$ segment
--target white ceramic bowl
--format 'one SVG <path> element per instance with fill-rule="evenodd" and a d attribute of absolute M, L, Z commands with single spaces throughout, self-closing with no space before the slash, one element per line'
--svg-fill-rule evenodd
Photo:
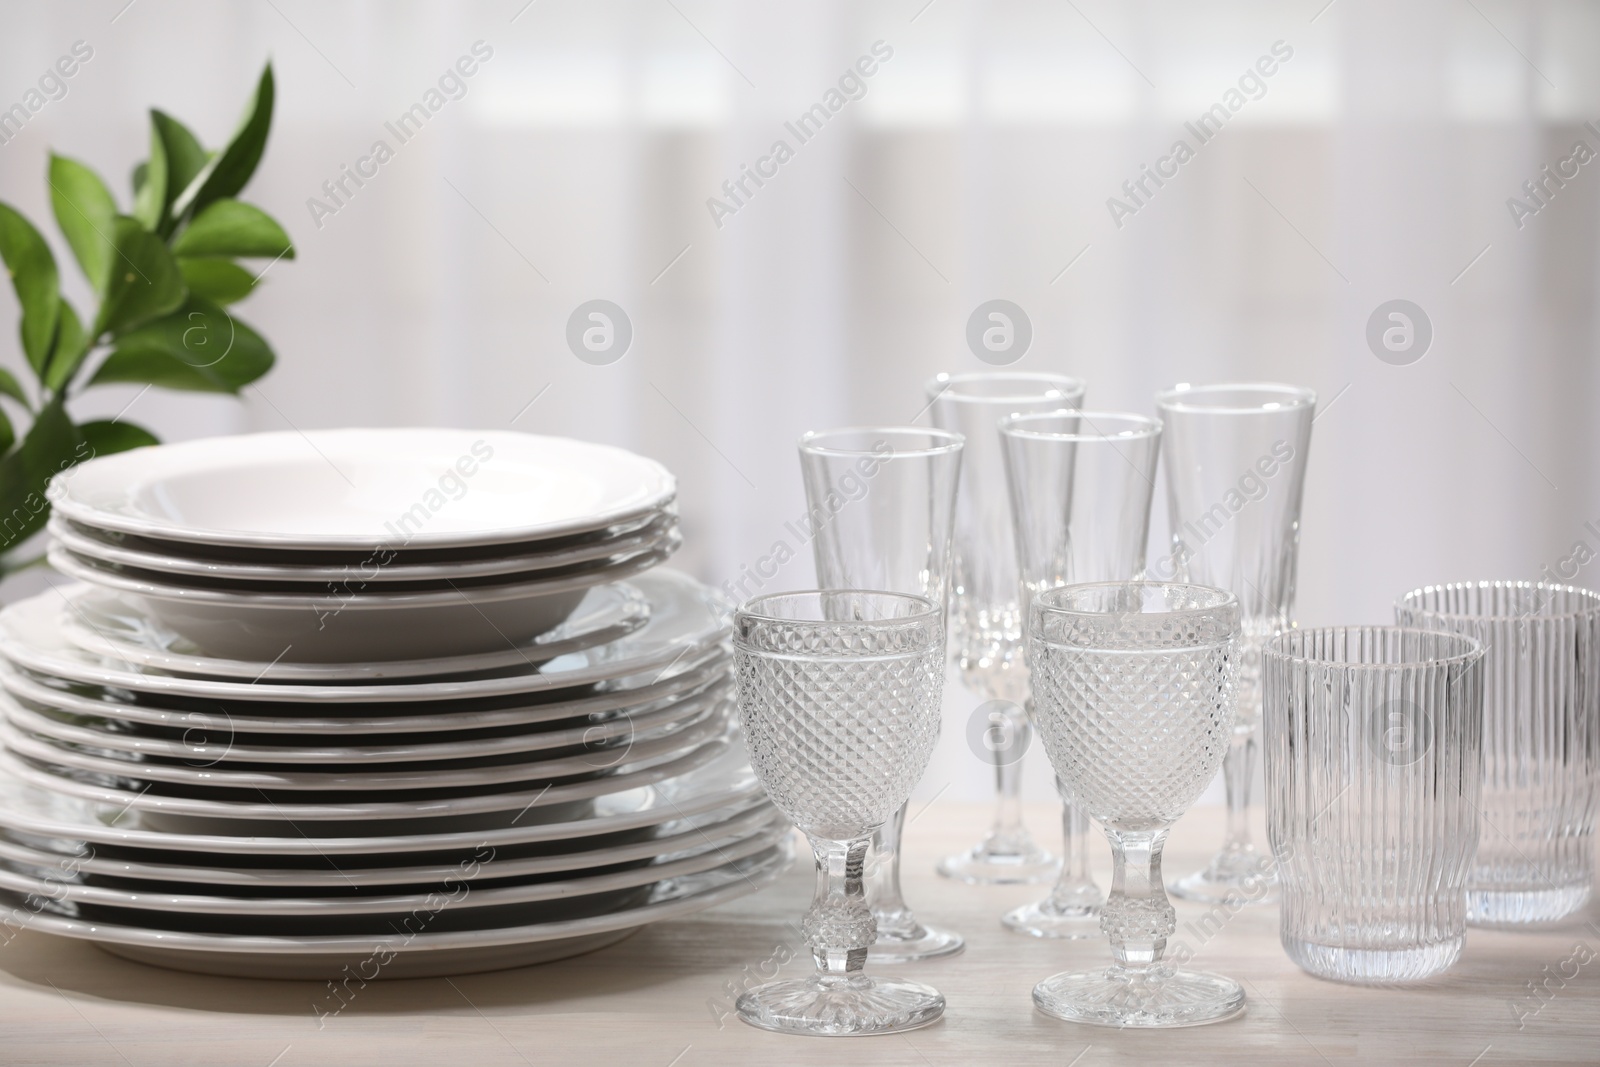
<path fill-rule="evenodd" d="M 319 582 L 371 587 L 387 583 L 426 581 L 455 581 L 505 575 L 519 575 L 623 558 L 638 552 L 662 548 L 676 537 L 676 517 L 668 514 L 632 532 L 566 547 L 444 562 L 410 563 L 380 557 L 339 563 L 238 562 L 185 554 L 182 543 L 103 537 L 88 528 L 54 517 L 47 528 L 55 541 L 76 554 L 96 562 L 169 575 L 179 584 L 186 577 L 242 583 L 259 582 Z"/>
<path fill-rule="evenodd" d="M 557 578 L 418 592 L 348 592 L 340 587 L 321 593 L 257 593 L 185 586 L 112 571 L 56 545 L 49 550 L 50 565 L 69 576 L 124 595 L 154 619 L 215 658 L 270 662 L 282 658 L 311 663 L 342 663 L 468 655 L 518 646 L 560 625 L 576 608 L 590 587 L 635 575 L 664 561 L 664 552 L 652 551 Z"/>
<path fill-rule="evenodd" d="M 661 509 L 675 496 L 675 479 L 662 465 L 618 448 L 567 439 L 498 431 L 417 428 L 411 429 L 348 429 L 242 435 L 143 448 L 87 461 L 52 478 L 50 493 L 57 514 L 100 529 L 199 544 L 311 549 L 386 547 L 415 549 L 525 542 L 595 530 Z"/>

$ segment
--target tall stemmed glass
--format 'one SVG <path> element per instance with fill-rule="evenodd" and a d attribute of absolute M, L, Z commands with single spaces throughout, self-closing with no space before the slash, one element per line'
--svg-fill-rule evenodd
<path fill-rule="evenodd" d="M 1023 610 L 1041 591 L 1084 582 L 1127 581 L 1142 577 L 1162 424 L 1137 414 L 1064 411 L 1008 416 L 1000 424 L 1020 568 Z M 1088 871 L 1089 816 L 1066 800 L 1066 791 L 1058 778 L 1057 787 L 1064 800 L 1062 872 L 1049 896 L 1004 915 L 1002 923 L 1015 931 L 1047 938 L 1083 938 L 1100 936 L 1099 914 L 1106 897 Z"/>
<path fill-rule="evenodd" d="M 1101 822 L 1112 847 L 1115 869 L 1112 892 L 1100 915 L 1111 944 L 1114 963 L 1105 971 L 1057 974 L 1036 985 L 1032 997 L 1043 1012 L 1072 1021 L 1122 1027 L 1170 1027 L 1217 1021 L 1238 1014 L 1245 1001 L 1240 985 L 1220 975 L 1178 969 L 1162 960 L 1167 939 L 1175 930 L 1177 916 L 1161 885 L 1161 854 L 1168 829 L 1199 797 L 1218 770 L 1233 732 L 1235 655 L 1240 628 L 1239 601 L 1225 590 L 1183 584 L 1139 582 L 1075 585 L 1039 592 L 1029 603 L 1030 651 L 1035 721 L 1046 750 L 1073 803 Z"/>
<path fill-rule="evenodd" d="M 946 611 L 954 508 L 963 442 L 960 434 L 916 427 L 880 427 L 810 432 L 800 438 L 799 448 L 810 521 L 816 532 L 812 542 L 819 585 L 825 589 L 872 589 L 920 595 Z M 900 843 L 906 816 L 905 804 L 875 834 L 867 869 L 867 896 L 877 923 L 877 940 L 871 951 L 872 962 L 904 962 L 960 952 L 964 942 L 958 934 L 923 925 L 904 902 L 900 886 Z"/>
<path fill-rule="evenodd" d="M 999 800 L 994 822 L 979 845 L 940 862 L 938 872 L 956 880 L 977 884 L 1045 882 L 1057 876 L 1058 860 L 1032 840 L 1021 819 L 1021 763 L 1033 731 L 1022 708 L 1028 691 L 1022 652 L 1024 623 L 1019 598 L 1019 574 L 998 422 L 1009 414 L 1081 408 L 1085 387 L 1081 380 L 1055 374 L 1000 372 L 937 376 L 926 385 L 934 425 L 964 434 L 963 472 L 956 506 L 951 631 L 965 689 L 995 703 L 1003 742 L 992 746 Z"/>
<path fill-rule="evenodd" d="M 1242 630 L 1236 733 L 1223 766 L 1229 819 L 1223 848 L 1205 868 L 1172 884 L 1171 893 L 1186 899 L 1208 902 L 1239 899 L 1252 904 L 1277 900 L 1276 876 L 1270 858 L 1252 844 L 1247 814 L 1262 705 L 1262 643 L 1289 625 L 1294 601 L 1301 502 L 1316 396 L 1312 390 L 1283 384 L 1249 383 L 1174 387 L 1157 394 L 1156 401 L 1164 426 L 1163 443 L 1172 550 L 1149 566 L 1149 577 L 1195 582 L 1231 590 L 1241 603 Z"/>
<path fill-rule="evenodd" d="M 735 612 L 734 643 L 738 705 L 752 766 L 774 804 L 811 838 L 818 874 L 814 900 L 801 925 L 818 968 L 810 978 L 765 983 L 739 996 L 735 1007 L 743 1021 L 768 1030 L 828 1036 L 886 1033 L 927 1025 L 943 1013 L 944 997 L 926 984 L 862 974 L 877 928 L 863 890 L 863 867 L 872 834 L 903 804 L 928 765 L 939 732 L 945 644 L 942 610 L 926 598 L 885 592 L 817 591 L 760 596 Z"/>

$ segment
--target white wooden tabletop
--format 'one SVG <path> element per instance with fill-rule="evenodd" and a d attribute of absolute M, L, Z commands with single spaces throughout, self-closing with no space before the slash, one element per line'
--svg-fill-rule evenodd
<path fill-rule="evenodd" d="M 907 839 L 906 898 L 926 919 L 954 927 L 969 939 L 964 954 L 899 970 L 941 988 L 949 1005 L 941 1023 L 909 1034 L 863 1039 L 795 1038 L 756 1031 L 733 1018 L 727 991 L 759 973 L 794 975 L 811 966 L 793 931 L 810 895 L 809 852 L 777 886 L 686 920 L 657 925 L 600 952 L 540 967 L 461 977 L 372 983 L 338 1016 L 319 1021 L 311 1003 L 325 991 L 318 983 L 230 980 L 158 969 L 118 959 L 82 943 L 25 931 L 0 950 L 0 1064 L 253 1065 L 444 1063 L 457 1067 L 527 1064 L 620 1064 L 650 1067 L 804 1064 L 1048 1064 L 1059 1067 L 1117 1064 L 1384 1064 L 1496 1067 L 1507 1064 L 1600 1063 L 1600 907 L 1558 929 L 1519 934 L 1471 930 L 1463 958 L 1451 972 L 1421 987 L 1377 989 L 1340 985 L 1306 977 L 1281 952 L 1275 907 L 1241 910 L 1207 941 L 1189 926 L 1205 909 L 1178 901 L 1179 937 L 1196 949 L 1194 964 L 1236 978 L 1247 989 L 1248 1011 L 1242 1019 L 1200 1028 L 1135 1033 L 1065 1023 L 1035 1012 L 1029 996 L 1035 982 L 1059 970 L 1093 967 L 1109 959 L 1104 942 L 1044 942 L 1008 933 L 998 923 L 1000 913 L 1041 893 L 1034 887 L 967 888 L 932 874 L 934 860 L 975 840 L 988 813 L 974 804 L 938 803 L 914 815 Z M 1165 857 L 1168 876 L 1194 868 L 1220 840 L 1221 810 L 1199 808 L 1175 829 Z M 1028 812 L 1034 832 L 1049 838 L 1060 820 L 1047 808 Z M 1105 885 L 1109 851 L 1097 841 L 1099 875 Z"/>

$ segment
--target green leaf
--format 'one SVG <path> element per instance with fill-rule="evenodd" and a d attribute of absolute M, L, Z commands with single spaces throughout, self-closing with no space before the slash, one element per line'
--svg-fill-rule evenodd
<path fill-rule="evenodd" d="M 200 211 L 173 243 L 173 251 L 180 256 L 282 257 L 293 259 L 293 247 L 288 236 L 279 224 L 264 212 L 254 206 L 232 199 L 219 199 Z"/>
<path fill-rule="evenodd" d="M 97 420 L 78 425 L 78 430 L 94 456 L 110 454 L 159 443 L 158 439 L 149 431 L 134 424 L 117 420 Z"/>
<path fill-rule="evenodd" d="M 49 505 L 46 490 L 48 478 L 93 455 L 63 410 L 62 399 L 57 398 L 40 411 L 19 448 L 0 460 L 0 552 L 10 551 L 44 526 L 49 514 Z"/>
<path fill-rule="evenodd" d="M 214 201 L 235 196 L 248 183 L 262 156 L 270 127 L 275 93 L 273 74 L 270 62 L 264 69 L 255 92 L 237 130 L 227 146 L 201 168 L 173 202 L 171 212 L 176 219 L 201 210 Z"/>
<path fill-rule="evenodd" d="M 10 396 L 28 409 L 32 410 L 32 403 L 26 394 L 17 378 L 8 370 L 0 367 L 0 393 Z"/>
<path fill-rule="evenodd" d="M 99 315 L 90 336 L 92 341 L 108 331 L 116 335 L 174 310 L 182 303 L 186 290 L 175 259 L 164 242 L 130 217 L 117 216 L 113 228 L 115 258 Z"/>
<path fill-rule="evenodd" d="M 233 393 L 268 372 L 274 361 L 274 353 L 261 336 L 210 301 L 192 294 L 182 309 L 119 338 L 115 348 L 98 369 L 89 383 L 124 382 L 151 384 L 174 389 Z"/>
<path fill-rule="evenodd" d="M 131 215 L 147 229 L 156 232 L 163 216 L 167 201 L 168 171 L 165 149 L 158 130 L 152 122 L 149 138 L 150 152 L 141 180 L 138 184 Z"/>
<path fill-rule="evenodd" d="M 178 120 L 159 110 L 151 109 L 152 145 L 159 139 L 165 164 L 165 185 L 158 232 L 164 237 L 169 236 L 175 224 L 171 211 L 172 203 L 193 181 L 196 175 L 204 168 L 210 157 L 190 130 Z M 155 150 L 152 146 L 152 161 L 155 157 Z"/>
<path fill-rule="evenodd" d="M 43 377 L 44 384 L 50 391 L 57 391 L 67 384 L 82 362 L 89 349 L 89 340 L 76 313 L 69 303 L 62 301 L 60 319 L 57 336 L 49 364 Z"/>
<path fill-rule="evenodd" d="M 136 165 L 131 173 L 130 181 L 136 200 L 145 183 L 148 170 L 148 161 Z"/>
<path fill-rule="evenodd" d="M 8 452 L 15 442 L 15 431 L 11 419 L 0 409 L 0 453 Z"/>
<path fill-rule="evenodd" d="M 42 370 L 49 355 L 59 314 L 59 276 L 53 255 L 37 230 L 20 213 L 0 202 L 0 256 L 8 270 L 21 307 L 20 331 L 23 349 L 30 366 L 37 372 Z"/>
<path fill-rule="evenodd" d="M 112 259 L 113 221 L 117 212 L 113 198 L 101 179 L 91 170 L 79 162 L 52 153 L 49 165 L 49 180 L 53 210 L 58 224 L 95 292 L 103 294 Z"/>
<path fill-rule="evenodd" d="M 197 258 L 179 257 L 178 263 L 186 284 L 192 293 L 212 300 L 219 304 L 230 304 L 242 299 L 252 291 L 256 283 L 250 272 L 226 259 L 201 257 Z"/>

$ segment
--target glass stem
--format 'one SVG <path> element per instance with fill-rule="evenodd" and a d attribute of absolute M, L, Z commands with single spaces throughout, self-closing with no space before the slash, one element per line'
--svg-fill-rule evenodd
<path fill-rule="evenodd" d="M 873 913 L 882 932 L 909 926 L 914 922 L 910 911 L 903 900 L 900 884 L 900 844 L 909 804 L 902 806 L 889 821 L 879 828 L 872 840 L 872 852 L 867 867 L 867 894 Z"/>
<path fill-rule="evenodd" d="M 1021 791 L 1022 779 L 1022 759 L 1017 757 L 1017 752 L 1025 753 L 1031 742 L 1032 726 L 1021 706 L 1013 705 L 1000 713 L 1007 719 L 1002 736 L 1007 739 L 1005 743 L 991 747 L 995 765 L 998 803 L 991 836 L 1005 842 L 1012 842 L 1023 834 Z"/>
<path fill-rule="evenodd" d="M 1061 886 L 1093 884 L 1089 871 L 1089 857 L 1088 836 L 1092 827 L 1089 818 L 1070 802 L 1058 776 L 1056 780 L 1058 794 L 1063 800 L 1063 848 Z"/>
<path fill-rule="evenodd" d="M 817 880 L 814 900 L 802 923 L 802 932 L 811 947 L 819 974 L 824 979 L 844 979 L 863 970 L 869 948 L 875 940 L 877 926 L 864 893 L 863 870 L 871 838 L 865 836 L 852 840 L 811 839 L 817 866 Z"/>
<path fill-rule="evenodd" d="M 1244 851 L 1252 847 L 1248 811 L 1256 748 L 1256 732 L 1253 727 L 1249 732 L 1234 734 L 1224 761 L 1224 778 L 1227 807 L 1227 834 L 1223 848 L 1224 852 Z"/>
<path fill-rule="evenodd" d="M 1101 925 L 1109 938 L 1117 965 L 1134 976 L 1147 975 L 1158 969 L 1168 938 L 1176 928 L 1175 911 L 1166 895 L 1161 876 L 1161 851 L 1168 831 L 1164 828 L 1156 831 L 1115 831 L 1108 827 L 1105 832 L 1112 847 L 1115 872 L 1110 896 L 1101 913 Z"/>

